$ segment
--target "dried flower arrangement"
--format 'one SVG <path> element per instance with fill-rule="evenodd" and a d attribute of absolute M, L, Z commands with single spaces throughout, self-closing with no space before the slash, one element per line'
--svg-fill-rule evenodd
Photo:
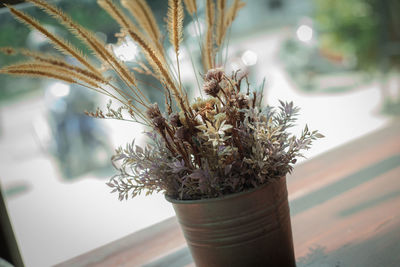
<path fill-rule="evenodd" d="M 154 142 L 147 144 L 144 149 L 132 143 L 123 148 L 118 148 L 112 159 L 119 172 L 107 184 L 123 199 L 134 197 L 144 191 L 148 194 L 163 191 L 170 197 L 182 200 L 211 198 L 242 191 L 262 185 L 270 179 L 282 177 L 292 170 L 292 166 L 303 149 L 308 149 L 314 140 L 323 136 L 316 131 L 309 131 L 307 125 L 298 139 L 287 131 L 295 120 L 299 109 L 292 104 L 282 102 L 278 109 L 262 105 L 262 91 L 251 90 L 246 77 L 235 72 L 228 74 L 222 69 L 224 38 L 238 12 L 245 4 L 239 0 L 234 0 L 229 9 L 225 0 L 206 0 L 205 7 L 206 28 L 203 41 L 199 40 L 204 70 L 202 89 L 207 96 L 190 103 L 187 92 L 181 81 L 179 59 L 180 46 L 183 36 L 183 4 L 181 0 L 168 0 L 167 28 L 170 42 L 177 58 L 171 60 L 166 54 L 161 33 L 154 16 L 145 0 L 120 0 L 125 10 L 111 0 L 98 0 L 99 4 L 119 23 L 121 30 L 116 36 L 122 40 L 127 37 L 133 39 L 144 53 L 147 63 L 142 62 L 134 70 L 117 58 L 109 47 L 93 33 L 78 24 L 56 7 L 42 0 L 27 0 L 51 15 L 69 30 L 94 53 L 97 63 L 91 60 L 68 41 L 50 32 L 34 18 L 8 5 L 12 14 L 21 21 L 46 36 L 61 53 L 75 58 L 79 65 L 73 65 L 58 57 L 22 49 L 2 48 L 3 52 L 9 54 L 19 53 L 29 57 L 29 61 L 1 68 L 0 72 L 5 74 L 52 78 L 81 85 L 105 95 L 119 102 L 119 108 L 113 110 L 111 100 L 105 113 L 99 108 L 94 112 L 87 112 L 88 116 L 131 121 L 149 126 L 153 130 L 146 133 Z M 162 112 L 157 104 L 151 104 L 140 87 L 134 72 L 151 75 L 157 79 L 164 90 L 166 111 Z M 195 23 L 199 24 L 196 0 L 184 0 L 186 8 Z M 117 87 L 116 78 L 124 83 L 126 88 Z M 117 77 L 110 78 L 111 73 Z"/>

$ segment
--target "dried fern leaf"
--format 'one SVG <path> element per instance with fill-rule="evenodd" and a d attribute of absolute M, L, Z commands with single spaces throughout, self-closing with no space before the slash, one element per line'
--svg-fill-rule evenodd
<path fill-rule="evenodd" d="M 179 46 L 182 40 L 183 30 L 183 19 L 184 17 L 182 1 L 180 0 L 169 0 L 168 5 L 168 11 L 167 15 L 168 19 L 168 30 L 170 42 L 173 46 L 177 55 L 179 52 Z"/>

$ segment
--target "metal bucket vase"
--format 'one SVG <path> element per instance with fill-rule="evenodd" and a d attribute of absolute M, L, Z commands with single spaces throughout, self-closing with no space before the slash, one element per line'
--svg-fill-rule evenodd
<path fill-rule="evenodd" d="M 194 261 L 198 267 L 227 266 L 231 267 L 236 266 L 248 267 L 253 266 L 271 266 L 288 267 L 295 266 L 295 260 L 287 193 L 286 178 L 282 177 L 257 188 L 244 192 L 213 199 L 187 201 L 183 200 L 176 200 L 166 197 L 168 201 L 172 203 Z"/>

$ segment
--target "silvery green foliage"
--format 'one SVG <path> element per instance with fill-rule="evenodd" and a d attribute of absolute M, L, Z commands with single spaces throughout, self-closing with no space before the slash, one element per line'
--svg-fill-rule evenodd
<path fill-rule="evenodd" d="M 162 143 L 157 135 L 149 132 L 147 134 L 150 139 L 154 141 L 152 144 L 148 144 L 145 148 L 135 145 L 135 140 L 131 144 L 127 144 L 125 148 L 120 147 L 116 150 L 116 154 L 111 158 L 115 168 L 119 170 L 120 173 L 111 178 L 107 185 L 113 188 L 112 192 L 118 192 L 120 200 L 131 198 L 141 194 L 144 189 L 147 195 L 155 192 L 163 191 L 170 192 L 179 190 L 179 183 L 177 179 L 180 175 L 181 170 L 179 167 L 179 162 L 172 158 L 169 152 Z"/>
<path fill-rule="evenodd" d="M 237 109 L 238 116 L 242 118 L 236 129 L 238 137 L 241 142 L 240 149 L 229 140 L 233 137 L 232 125 L 226 123 L 225 116 L 214 116 L 214 122 L 197 126 L 198 134 L 192 137 L 193 142 L 197 144 L 200 149 L 201 161 L 201 168 L 189 168 L 181 157 L 175 156 L 166 148 L 165 141 L 156 134 L 147 133 L 154 142 L 143 148 L 130 144 L 125 149 L 119 148 L 113 158 L 114 164 L 121 163 L 118 167 L 119 174 L 113 177 L 108 184 L 118 193 L 120 200 L 135 196 L 146 190 L 146 194 L 162 191 L 170 197 L 178 199 L 195 199 L 210 198 L 243 191 L 264 184 L 270 179 L 275 179 L 285 175 L 293 169 L 292 165 L 296 162 L 296 158 L 302 156 L 301 151 L 309 148 L 313 141 L 324 136 L 316 131 L 309 131 L 307 126 L 303 129 L 301 136 L 297 137 L 288 132 L 295 122 L 299 109 L 291 103 L 280 102 L 280 106 L 276 109 L 269 106 L 262 108 L 260 103 L 251 107 Z M 249 103 L 253 100 L 249 98 Z"/>

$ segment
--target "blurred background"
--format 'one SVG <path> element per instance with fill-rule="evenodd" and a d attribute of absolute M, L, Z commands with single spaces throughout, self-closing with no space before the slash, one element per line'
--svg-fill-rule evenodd
<path fill-rule="evenodd" d="M 84 111 L 106 106 L 107 99 L 86 89 L 52 80 L 42 80 L 0 75 L 0 184 L 7 203 L 9 215 L 26 266 L 49 266 L 69 259 L 156 223 L 174 215 L 173 209 L 160 194 L 119 203 L 116 195 L 111 195 L 105 183 L 115 173 L 109 161 L 114 148 L 135 140 L 143 144 L 142 126 L 118 121 L 93 119 L 84 115 Z M 227 71 L 240 70 L 249 73 L 249 79 L 253 87 L 258 88 L 265 77 L 265 102 L 275 106 L 279 100 L 292 101 L 302 109 L 298 124 L 302 127 L 307 123 L 311 129 L 317 129 L 327 137 L 316 143 L 307 154 L 307 160 L 384 127 L 400 115 L 400 2 L 396 0 L 264 0 L 248 1 L 234 23 L 229 35 L 229 60 L 226 65 Z M 114 33 L 118 32 L 118 26 L 97 4 L 95 0 L 59 0 L 54 2 L 77 21 L 92 30 L 112 47 L 115 54 L 132 67 L 141 57 L 139 49 L 130 40 L 117 46 Z M 0 9 L 0 46 L 24 47 L 44 52 L 54 50 L 41 34 L 24 26 L 12 17 L 6 7 Z M 183 75 L 182 79 L 193 98 L 198 95 L 191 63 L 200 61 L 195 26 L 186 15 L 184 50 L 181 55 Z M 69 33 L 46 14 L 26 3 L 21 3 L 14 6 L 33 15 L 49 29 L 68 39 L 86 51 Z M 148 1 L 161 25 L 165 24 L 163 18 L 167 9 L 165 0 Z M 162 94 L 142 84 L 152 101 L 163 103 Z M 0 54 L 0 67 L 22 59 Z M 202 4 L 198 1 L 201 18 L 203 13 Z M 140 77 L 145 81 L 152 81 L 147 77 Z"/>

